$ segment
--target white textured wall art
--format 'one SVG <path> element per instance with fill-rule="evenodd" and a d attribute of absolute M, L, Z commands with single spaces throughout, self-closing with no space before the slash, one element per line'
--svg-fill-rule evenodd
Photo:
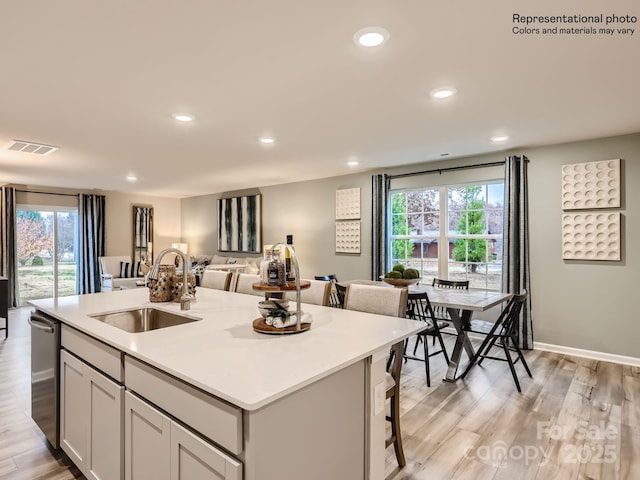
<path fill-rule="evenodd" d="M 563 259 L 574 260 L 600 260 L 619 261 L 621 257 L 621 216 L 619 212 L 611 213 L 597 213 L 563 214 L 562 219 L 562 244 Z"/>
<path fill-rule="evenodd" d="M 621 182 L 620 159 L 563 165 L 562 170 L 562 209 L 567 210 L 582 209 L 615 208 L 620 207 L 620 188 Z"/>
<path fill-rule="evenodd" d="M 342 189 L 336 190 L 336 211 L 335 218 L 336 220 L 355 219 L 360 219 L 360 188 L 352 188 L 350 189 Z"/>
<path fill-rule="evenodd" d="M 336 253 L 360 253 L 360 221 L 348 221 L 346 222 L 336 222 L 335 226 L 336 236 L 336 242 L 335 249 Z"/>

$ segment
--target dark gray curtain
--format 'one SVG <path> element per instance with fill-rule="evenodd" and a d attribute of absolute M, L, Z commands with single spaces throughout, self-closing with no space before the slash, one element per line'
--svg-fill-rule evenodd
<path fill-rule="evenodd" d="M 77 281 L 77 288 L 78 294 L 82 294 L 100 292 L 101 286 L 98 262 L 98 257 L 105 255 L 105 195 L 79 194 L 79 255 Z"/>
<path fill-rule="evenodd" d="M 1 186 L 0 211 L 0 247 L 1 251 L 0 260 L 0 275 L 7 278 L 9 291 L 8 302 L 8 307 L 17 307 L 19 300 L 17 284 L 16 232 L 16 215 L 15 190 L 13 187 Z"/>
<path fill-rule="evenodd" d="M 504 232 L 503 236 L 504 246 L 503 279 L 502 291 L 512 293 L 519 293 L 526 290 L 529 294 L 527 300 L 522 309 L 519 340 L 521 348 L 529 349 L 533 348 L 533 340 L 530 277 L 529 250 L 529 237 L 527 169 L 528 159 L 524 156 L 510 156 L 505 159 L 505 199 Z"/>
<path fill-rule="evenodd" d="M 371 262 L 372 280 L 378 280 L 380 275 L 383 275 L 386 271 L 387 256 L 386 249 L 386 217 L 387 205 L 390 182 L 389 176 L 385 174 L 372 176 L 372 251 Z"/>

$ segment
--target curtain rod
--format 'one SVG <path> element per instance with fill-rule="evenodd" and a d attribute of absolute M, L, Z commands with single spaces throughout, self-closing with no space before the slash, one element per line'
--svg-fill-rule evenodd
<path fill-rule="evenodd" d="M 505 164 L 505 161 L 496 161 L 498 162 L 493 162 L 477 164 L 460 166 L 443 168 L 424 171 L 406 173 L 402 174 L 390 175 L 388 178 L 391 180 L 398 178 L 402 178 L 411 176 L 428 174 L 435 173 L 441 174 L 444 172 L 459 170 L 488 167 L 503 165 Z"/>
<path fill-rule="evenodd" d="M 53 192 L 46 192 L 40 191 L 28 190 L 16 189 L 16 192 L 40 194 L 51 195 L 68 196 L 77 197 L 80 195 L 78 194 L 59 193 Z"/>

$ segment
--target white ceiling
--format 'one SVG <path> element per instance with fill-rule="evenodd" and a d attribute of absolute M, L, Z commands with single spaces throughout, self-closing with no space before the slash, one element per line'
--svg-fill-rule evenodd
<path fill-rule="evenodd" d="M 640 6 L 636 0 L 580 0 L 521 2 L 501 0 L 447 2 L 431 0 L 110 0 L 2 0 L 0 7 L 0 183 L 109 190 L 181 197 L 339 175 L 367 169 L 437 160 L 446 152 L 449 158 L 531 146 L 640 132 L 640 24 L 615 25 L 635 28 L 634 35 L 515 35 L 511 15 L 603 14 L 640 15 Z M 386 44 L 373 50 L 356 46 L 352 37 L 357 30 L 372 25 L 384 27 L 392 34 Z M 60 150 L 46 157 L 5 150 L 13 138 L 58 146 Z M 455 86 L 459 94 L 447 100 L 431 100 L 428 92 L 443 85 Z M 170 114 L 185 111 L 197 117 L 191 124 L 178 124 Z M 495 146 L 488 138 L 501 133 L 511 136 L 507 143 Z M 257 142 L 262 135 L 273 135 L 278 141 L 269 147 Z M 345 164 L 354 158 L 361 163 L 355 169 Z M 140 179 L 132 184 L 124 178 L 133 173 Z"/>

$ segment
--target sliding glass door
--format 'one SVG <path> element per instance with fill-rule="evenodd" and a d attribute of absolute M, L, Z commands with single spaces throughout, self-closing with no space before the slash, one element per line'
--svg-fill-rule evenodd
<path fill-rule="evenodd" d="M 38 207 L 18 205 L 16 215 L 18 275 L 20 305 L 26 305 L 29 300 L 74 295 L 76 291 L 76 276 L 78 233 L 78 220 L 77 209 L 61 207 Z"/>

